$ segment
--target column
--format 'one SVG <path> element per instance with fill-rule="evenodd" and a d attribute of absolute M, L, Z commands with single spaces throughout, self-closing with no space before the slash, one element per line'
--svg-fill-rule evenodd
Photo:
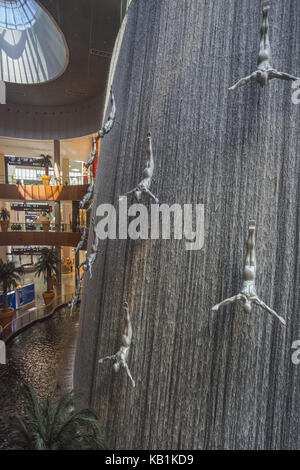
<path fill-rule="evenodd" d="M 62 160 L 62 184 L 69 184 L 69 168 L 70 162 L 69 164 L 69 159 L 65 157 L 63 157 Z"/>
<path fill-rule="evenodd" d="M 79 201 L 72 201 L 72 232 L 76 232 L 80 224 L 79 217 Z"/>
<path fill-rule="evenodd" d="M 61 177 L 60 172 L 61 167 L 60 154 L 60 141 L 58 140 L 54 140 L 54 175 L 56 179 L 60 182 Z"/>
<path fill-rule="evenodd" d="M 6 182 L 5 162 L 5 158 L 4 153 L 0 153 L 0 184 L 5 184 Z"/>

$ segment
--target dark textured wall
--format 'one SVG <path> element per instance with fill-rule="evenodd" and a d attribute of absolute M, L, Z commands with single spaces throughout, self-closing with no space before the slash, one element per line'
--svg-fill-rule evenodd
<path fill-rule="evenodd" d="M 261 17 L 260 0 L 132 0 L 114 80 L 119 125 L 103 140 L 97 183 L 95 206 L 104 202 L 116 203 L 119 195 L 137 183 L 145 164 L 145 138 L 148 128 L 152 131 L 156 168 L 153 190 L 164 203 L 205 203 L 205 245 L 201 251 L 187 252 L 182 241 L 106 241 L 102 243 L 103 255 L 98 257 L 93 280 L 85 279 L 75 373 L 77 387 L 86 392 L 88 402 L 98 411 L 109 446 L 120 449 L 300 449 L 300 367 L 291 363 L 291 343 L 300 337 L 299 191 L 300 149 L 300 108 L 291 102 L 291 83 L 274 80 L 264 89 L 252 83 L 232 94 L 227 88 L 256 67 Z M 283 71 L 300 75 L 300 2 L 293 0 L 273 0 L 270 16 L 274 66 Z M 249 218 L 257 220 L 257 290 L 262 299 L 288 320 L 286 329 L 265 312 L 255 308 L 248 316 L 236 305 L 212 314 L 211 307 L 224 298 L 237 293 L 241 285 Z M 134 390 L 123 370 L 116 376 L 110 364 L 97 365 L 98 359 L 119 349 L 123 325 L 122 298 L 128 299 L 133 317 L 134 339 L 129 359 L 130 368 L 137 383 Z"/>
<path fill-rule="evenodd" d="M 99 128 L 101 111 L 103 104 L 103 96 L 99 95 L 91 99 L 71 105 L 57 106 L 35 106 L 12 104 L 1 105 L 0 110 L 0 136 L 45 140 L 54 139 L 65 139 L 77 137 L 93 133 Z"/>

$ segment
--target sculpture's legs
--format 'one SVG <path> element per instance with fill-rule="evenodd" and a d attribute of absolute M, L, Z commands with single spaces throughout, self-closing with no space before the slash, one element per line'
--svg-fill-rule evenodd
<path fill-rule="evenodd" d="M 158 198 L 156 198 L 156 196 L 148 189 L 144 189 L 143 192 L 149 196 L 157 203 L 159 202 Z"/>
<path fill-rule="evenodd" d="M 122 337 L 122 343 L 124 347 L 129 347 L 131 343 L 132 337 L 132 328 L 130 316 L 129 311 L 128 303 L 126 302 L 124 302 L 124 309 L 126 313 L 126 324 L 123 336 Z"/>
<path fill-rule="evenodd" d="M 98 363 L 100 363 L 100 364 L 108 360 L 116 360 L 116 355 L 111 355 L 113 356 L 107 356 L 99 360 L 98 359 Z"/>
<path fill-rule="evenodd" d="M 261 36 L 259 53 L 258 60 L 258 64 L 260 64 L 265 61 L 270 61 L 271 57 L 271 51 L 269 35 L 269 27 L 268 14 L 270 9 L 270 5 L 268 1 L 263 4 L 263 17 L 261 29 Z"/>
<path fill-rule="evenodd" d="M 131 195 L 134 195 L 136 191 L 136 189 L 132 189 L 134 190 L 129 191 L 123 195 L 118 198 L 121 199 L 127 197 Z"/>
<path fill-rule="evenodd" d="M 241 79 L 235 84 L 231 87 L 228 89 L 231 91 L 233 91 L 238 88 L 241 87 L 251 81 L 256 79 L 256 72 L 255 72 L 250 75 Z"/>
<path fill-rule="evenodd" d="M 250 221 L 248 226 L 249 234 L 247 244 L 247 252 L 245 265 L 250 266 L 256 267 L 256 263 L 255 242 L 255 231 L 256 225 L 255 221 Z"/>
<path fill-rule="evenodd" d="M 272 70 L 270 73 L 270 79 L 277 78 L 277 79 L 290 80 L 295 81 L 300 80 L 300 78 L 287 73 L 276 71 L 278 70 L 273 69 Z"/>
<path fill-rule="evenodd" d="M 97 148 L 96 145 L 96 140 L 94 136 L 93 137 L 93 147 L 91 156 L 87 162 L 85 166 L 86 172 L 90 166 L 93 165 L 96 155 Z"/>
<path fill-rule="evenodd" d="M 149 175 L 153 176 L 154 166 L 154 162 L 152 145 L 151 134 L 152 133 L 148 132 L 146 140 L 146 145 L 147 163 L 147 167 L 149 170 Z"/>
<path fill-rule="evenodd" d="M 98 132 L 97 139 L 95 140 L 98 140 L 103 137 L 110 132 L 114 125 L 116 113 L 116 107 L 115 100 L 112 88 L 111 86 L 110 96 L 111 110 L 108 119 L 101 129 Z"/>

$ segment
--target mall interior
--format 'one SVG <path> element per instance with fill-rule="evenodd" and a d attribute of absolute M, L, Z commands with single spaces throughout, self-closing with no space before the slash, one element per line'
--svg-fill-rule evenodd
<path fill-rule="evenodd" d="M 200 450 L 300 450 L 300 133 L 299 93 L 300 77 L 300 0 L 0 0 L 0 451 L 15 447 L 30 450 L 92 449 L 145 450 Z"/>
<path fill-rule="evenodd" d="M 96 178 L 98 161 L 100 157 L 101 139 L 97 141 L 97 154 L 91 169 L 86 169 L 85 165 L 93 150 L 93 137 L 101 124 L 111 56 L 122 19 L 130 2 L 117 0 L 87 1 L 74 0 L 65 2 L 46 0 L 6 1 L 0 0 L 1 91 L 0 120 L 0 210 L 1 217 L 0 254 L 2 262 L 14 262 L 16 267 L 24 267 L 20 289 L 29 284 L 34 291 L 14 314 L 15 319 L 26 307 L 39 304 L 43 287 L 42 279 L 35 276 L 35 265 L 44 247 L 55 251 L 57 262 L 54 287 L 59 294 L 71 294 L 75 287 L 75 273 L 86 257 L 86 240 L 80 250 L 76 250 L 84 226 L 89 226 L 89 211 L 79 205 L 91 183 L 91 177 Z"/>
<path fill-rule="evenodd" d="M 101 138 L 96 138 L 102 123 L 110 63 L 116 38 L 130 1 L 126 0 L 0 0 L 0 264 L 0 344 L 6 344 L 6 358 L 0 355 L 0 415 L 8 415 L 13 410 L 23 410 L 16 393 L 12 403 L 9 391 L 21 379 L 34 385 L 39 397 L 45 398 L 58 382 L 63 394 L 72 388 L 72 373 L 78 324 L 80 298 L 77 299 L 75 312 L 70 312 L 70 304 L 76 289 L 76 282 L 82 278 L 84 260 L 86 259 L 91 200 L 89 206 L 82 203 L 97 176 L 98 162 L 101 157 Z M 43 253 L 52 255 L 52 262 L 36 272 Z M 94 163 L 89 167 L 85 167 L 92 154 Z M 0 436 L 0 448 L 4 443 Z"/>

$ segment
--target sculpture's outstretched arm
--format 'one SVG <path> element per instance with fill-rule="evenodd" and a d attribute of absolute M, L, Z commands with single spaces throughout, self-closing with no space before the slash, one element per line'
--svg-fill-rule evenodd
<path fill-rule="evenodd" d="M 274 78 L 286 80 L 290 80 L 295 81 L 300 80 L 300 78 L 289 74 L 288 73 L 280 72 L 274 69 L 271 69 L 273 70 L 269 72 L 269 79 L 274 79 Z"/>
<path fill-rule="evenodd" d="M 92 201 L 86 210 L 86 212 L 88 212 L 92 209 L 93 205 L 94 202 Z"/>
<path fill-rule="evenodd" d="M 111 355 L 113 356 L 107 356 L 98 360 L 98 364 L 99 362 L 100 364 L 108 360 L 116 360 L 116 355 Z"/>
<path fill-rule="evenodd" d="M 256 72 L 255 72 L 250 75 L 241 79 L 235 84 L 231 87 L 230 86 L 229 90 L 232 91 L 240 87 L 241 87 L 249 82 L 253 80 L 256 80 L 257 74 Z"/>
<path fill-rule="evenodd" d="M 132 190 L 127 192 L 118 198 L 121 199 L 127 197 L 131 195 L 135 194 L 137 188 L 135 188 Z"/>
<path fill-rule="evenodd" d="M 258 298 L 257 298 L 252 301 L 255 303 L 272 315 L 272 316 L 278 320 L 284 325 L 286 325 L 286 323 L 285 319 L 276 313 L 276 312 L 266 305 L 263 301 Z"/>
<path fill-rule="evenodd" d="M 123 366 L 125 369 L 132 383 L 133 387 L 135 387 L 135 382 L 132 377 L 131 373 L 128 366 L 126 362 L 125 363 L 124 361 Z"/>
<path fill-rule="evenodd" d="M 157 203 L 159 203 L 159 202 L 158 198 L 148 189 L 146 188 L 142 190 L 144 191 L 143 192 L 149 196 Z"/>
<path fill-rule="evenodd" d="M 230 298 L 226 299 L 213 307 L 212 310 L 213 311 L 217 311 L 222 307 L 228 304 L 233 303 L 239 300 L 240 296 L 238 295 L 237 295 Z"/>

